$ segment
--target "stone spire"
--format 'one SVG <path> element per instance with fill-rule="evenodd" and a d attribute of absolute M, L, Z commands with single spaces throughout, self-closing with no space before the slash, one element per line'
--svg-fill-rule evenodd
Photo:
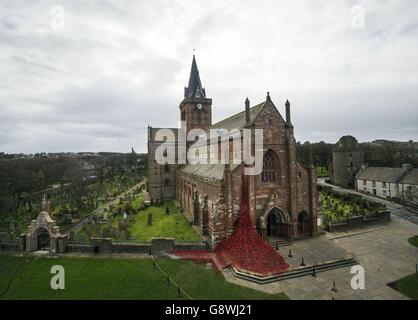
<path fill-rule="evenodd" d="M 206 97 L 205 90 L 202 86 L 196 61 L 195 56 L 194 54 L 193 57 L 188 87 L 185 88 L 185 98 L 204 98 Z"/>

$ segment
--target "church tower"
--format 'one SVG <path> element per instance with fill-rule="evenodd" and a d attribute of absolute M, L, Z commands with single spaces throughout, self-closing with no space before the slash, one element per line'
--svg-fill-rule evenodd
<path fill-rule="evenodd" d="M 208 132 L 212 122 L 212 113 L 211 111 L 212 99 L 206 98 L 206 94 L 205 90 L 202 86 L 196 62 L 194 54 L 193 57 L 190 75 L 188 86 L 184 90 L 184 98 L 179 107 L 180 109 L 180 120 L 185 123 L 185 128 L 186 136 L 190 130 L 197 128 L 202 129 Z"/>

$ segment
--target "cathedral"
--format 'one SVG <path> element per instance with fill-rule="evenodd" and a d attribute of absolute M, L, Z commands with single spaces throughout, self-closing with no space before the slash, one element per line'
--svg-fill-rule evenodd
<path fill-rule="evenodd" d="M 237 129 L 241 132 L 245 129 L 263 129 L 263 151 L 262 172 L 257 175 L 246 175 L 250 214 L 254 226 L 265 240 L 273 243 L 314 236 L 317 232 L 317 196 L 315 168 L 311 165 L 305 169 L 296 159 L 296 142 L 294 136 L 294 128 L 291 122 L 290 104 L 287 100 L 285 104 L 285 120 L 275 106 L 269 94 L 263 102 L 251 107 L 247 98 L 241 111 L 217 123 L 212 123 L 212 99 L 208 98 L 201 82 L 195 56 L 193 57 L 189 81 L 184 90 L 184 98 L 179 107 L 180 119 L 184 125 L 186 133 L 195 128 L 200 128 L 206 131 L 213 129 L 225 129 L 229 131 Z M 201 236 L 213 245 L 232 234 L 239 209 L 239 197 L 244 164 L 202 164 L 158 164 L 155 157 L 156 149 L 164 142 L 155 135 L 161 129 L 148 126 L 148 159 L 149 171 L 148 190 L 152 203 L 160 203 L 164 200 L 173 199 L 177 200 L 186 218 L 199 229 Z M 170 128 L 177 136 L 173 146 L 177 151 L 179 128 Z"/>

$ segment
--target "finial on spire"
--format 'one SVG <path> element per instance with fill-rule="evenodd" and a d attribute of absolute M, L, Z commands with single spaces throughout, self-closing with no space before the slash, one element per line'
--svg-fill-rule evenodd
<path fill-rule="evenodd" d="M 270 100 L 270 93 L 268 90 L 266 100 Z"/>

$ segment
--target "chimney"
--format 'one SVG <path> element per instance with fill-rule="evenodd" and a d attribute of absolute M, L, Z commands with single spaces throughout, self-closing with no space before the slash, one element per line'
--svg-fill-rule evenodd
<path fill-rule="evenodd" d="M 250 123 L 250 102 L 248 98 L 248 96 L 245 101 L 245 113 L 246 125 L 249 125 Z"/>
<path fill-rule="evenodd" d="M 404 173 L 405 171 L 405 173 L 410 171 L 410 169 L 411 171 L 413 167 L 412 164 L 402 164 L 402 169 Z"/>

